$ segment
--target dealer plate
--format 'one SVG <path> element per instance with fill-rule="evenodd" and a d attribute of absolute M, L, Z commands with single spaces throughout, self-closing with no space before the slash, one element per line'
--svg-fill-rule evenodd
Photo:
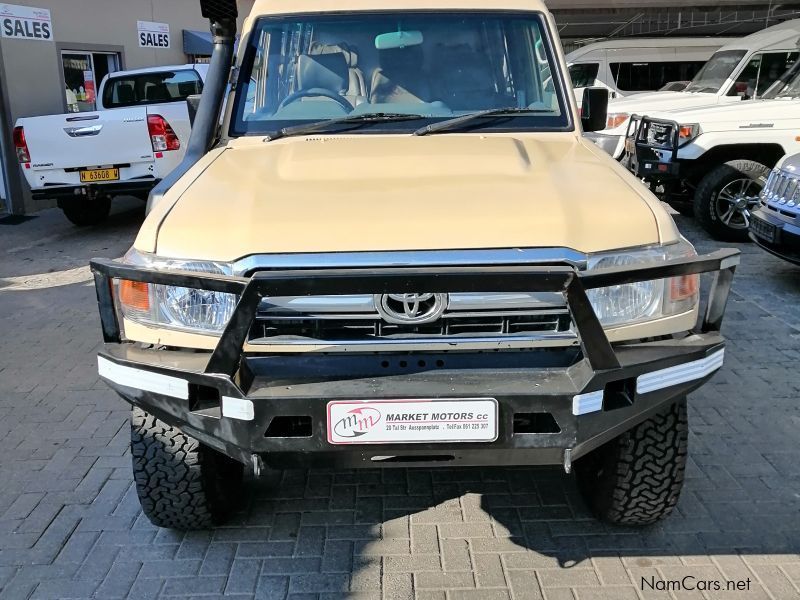
<path fill-rule="evenodd" d="M 327 406 L 328 442 L 335 445 L 360 444 L 390 444 L 468 442 L 492 442 L 498 439 L 498 402 L 494 399 L 430 400 L 331 401 Z"/>
<path fill-rule="evenodd" d="M 776 243 L 778 228 L 772 224 L 756 217 L 752 217 L 750 225 L 750 229 L 753 234 L 769 243 Z"/>
<path fill-rule="evenodd" d="M 82 183 L 91 183 L 97 182 L 118 181 L 120 178 L 120 172 L 118 168 L 112 168 L 110 169 L 97 169 L 80 171 L 80 179 Z"/>

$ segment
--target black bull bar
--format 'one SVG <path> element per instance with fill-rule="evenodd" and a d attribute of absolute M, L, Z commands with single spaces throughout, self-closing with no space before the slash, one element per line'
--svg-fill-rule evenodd
<path fill-rule="evenodd" d="M 267 352 L 245 352 L 244 348 L 263 298 L 363 294 L 434 293 L 550 292 L 564 294 L 582 350 L 582 363 L 588 367 L 590 386 L 603 385 L 606 379 L 640 374 L 650 368 L 670 367 L 725 346 L 719 332 L 741 252 L 726 248 L 704 256 L 678 258 L 653 265 L 629 266 L 582 271 L 570 266 L 524 266 L 393 268 L 374 269 L 284 270 L 258 272 L 247 278 L 178 271 L 163 272 L 103 259 L 91 261 L 106 347 L 101 354 L 118 363 L 173 375 L 219 387 L 225 395 L 247 398 L 246 385 L 252 374 L 246 367 L 249 359 L 256 360 Z M 229 293 L 239 296 L 238 304 L 214 351 L 200 362 L 195 358 L 185 363 L 173 358 L 147 360 L 147 354 L 176 355 L 186 353 L 158 351 L 133 351 L 123 340 L 114 291 L 115 279 Z M 714 273 L 704 314 L 686 345 L 622 344 L 612 346 L 587 296 L 587 290 L 706 273 Z M 258 453 L 266 454 L 263 429 L 255 435 L 240 429 L 223 437 L 218 426 L 199 425 L 199 420 L 183 415 L 191 413 L 188 406 L 173 404 L 161 410 L 155 399 L 125 392 L 125 397 L 171 424 L 183 427 L 202 441 L 245 463 Z M 621 424 L 605 418 L 593 435 L 592 447 L 620 432 Z M 268 461 L 290 466 L 296 456 L 308 450 L 283 441 L 275 447 L 288 453 Z M 645 400 L 634 415 L 626 416 L 628 426 L 635 420 L 643 420 L 656 405 Z M 328 448 L 320 441 L 312 451 L 344 450 L 340 447 Z M 582 441 L 573 430 L 570 449 Z M 568 396 L 564 390 L 550 388 L 551 395 Z M 440 388 L 429 397 L 439 397 Z M 420 445 L 419 450 L 436 446 Z M 471 464 L 484 460 L 478 456 Z M 557 445 L 556 439 L 546 444 Z"/>

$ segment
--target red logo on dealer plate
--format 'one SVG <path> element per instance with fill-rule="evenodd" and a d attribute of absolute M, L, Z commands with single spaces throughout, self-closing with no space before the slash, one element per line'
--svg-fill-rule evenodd
<path fill-rule="evenodd" d="M 365 435 L 377 425 L 381 419 L 381 413 L 376 409 L 368 407 L 361 407 L 348 411 L 347 416 L 343 417 L 336 422 L 333 427 L 334 434 L 342 438 L 356 438 Z"/>

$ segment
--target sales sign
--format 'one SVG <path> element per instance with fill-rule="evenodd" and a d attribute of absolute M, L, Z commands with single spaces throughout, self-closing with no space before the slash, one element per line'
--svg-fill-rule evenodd
<path fill-rule="evenodd" d="M 143 21 L 138 21 L 138 25 L 139 47 L 144 48 L 150 48 L 169 49 L 171 44 L 169 24 Z"/>
<path fill-rule="evenodd" d="M 53 41 L 53 30 L 50 10 L 45 9 L 0 3 L 0 37 L 9 38 L 49 41 Z"/>

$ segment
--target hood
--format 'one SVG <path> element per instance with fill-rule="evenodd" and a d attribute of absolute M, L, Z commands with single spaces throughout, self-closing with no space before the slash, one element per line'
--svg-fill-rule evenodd
<path fill-rule="evenodd" d="M 650 115 L 653 111 L 662 110 L 680 110 L 693 107 L 697 107 L 718 104 L 719 96 L 711 93 L 679 92 L 655 92 L 653 93 L 639 94 L 619 99 L 610 100 L 608 109 L 609 113 L 645 114 Z"/>
<path fill-rule="evenodd" d="M 800 101 L 789 99 L 776 99 L 772 100 L 756 100 L 729 105 L 715 106 L 707 106 L 681 110 L 653 111 L 648 116 L 676 121 L 682 124 L 700 124 L 702 132 L 741 130 L 746 129 L 782 129 L 788 127 L 795 127 L 800 115 Z"/>
<path fill-rule="evenodd" d="M 365 135 L 345 137 L 291 138 L 270 142 L 254 137 L 235 140 L 210 163 L 170 209 L 150 216 L 163 219 L 159 226 L 148 219 L 142 231 L 157 232 L 156 251 L 160 256 L 230 261 L 253 254 L 554 247 L 568 247 L 585 253 L 659 243 L 660 229 L 675 228 L 668 216 L 637 181 L 609 157 L 572 134 L 541 134 L 525 139 L 507 136 L 447 135 L 418 137 Z M 137 248 L 147 250 L 146 232 L 137 241 Z"/>

